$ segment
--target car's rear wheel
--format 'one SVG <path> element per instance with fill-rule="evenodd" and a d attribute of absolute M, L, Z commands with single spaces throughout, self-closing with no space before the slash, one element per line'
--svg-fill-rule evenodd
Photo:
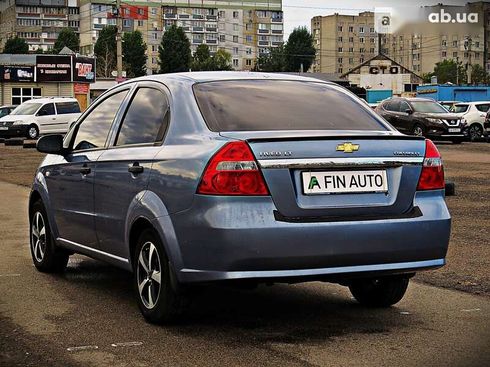
<path fill-rule="evenodd" d="M 385 277 L 356 280 L 349 285 L 349 289 L 356 300 L 364 306 L 373 307 L 388 307 L 400 301 L 403 297 L 407 289 L 409 282 L 409 278 L 405 276 L 394 276 L 392 277 Z"/>
<path fill-rule="evenodd" d="M 422 125 L 417 124 L 413 127 L 412 132 L 412 134 L 416 136 L 424 136 L 424 129 Z"/>
<path fill-rule="evenodd" d="M 31 124 L 28 128 L 27 132 L 28 138 L 33 139 L 37 139 L 39 135 L 39 130 L 37 126 L 33 124 Z"/>
<path fill-rule="evenodd" d="M 54 242 L 44 206 L 39 200 L 31 206 L 30 231 L 30 249 L 34 265 L 39 271 L 49 273 L 59 273 L 65 271 L 69 258 L 69 254 L 63 249 L 56 247 Z"/>
<path fill-rule="evenodd" d="M 177 321 L 182 314 L 184 306 L 184 295 L 176 289 L 176 284 L 172 280 L 173 274 L 168 259 L 161 241 L 155 231 L 151 229 L 146 229 L 141 234 L 137 242 L 134 260 L 134 284 L 139 307 L 146 320 L 152 323 L 171 323 Z"/>
<path fill-rule="evenodd" d="M 468 130 L 468 134 L 471 141 L 476 141 L 481 138 L 483 134 L 483 130 L 479 124 L 474 123 L 474 124 L 471 125 Z"/>

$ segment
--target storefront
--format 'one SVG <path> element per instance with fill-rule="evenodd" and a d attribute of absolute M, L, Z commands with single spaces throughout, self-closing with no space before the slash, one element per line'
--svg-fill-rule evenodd
<path fill-rule="evenodd" d="M 90 83 L 95 82 L 95 58 L 81 57 L 74 55 L 20 55 L 0 54 L 0 105 L 20 104 L 30 99 L 42 97 L 75 97 L 79 102 L 81 109 L 85 110 L 90 102 Z"/>

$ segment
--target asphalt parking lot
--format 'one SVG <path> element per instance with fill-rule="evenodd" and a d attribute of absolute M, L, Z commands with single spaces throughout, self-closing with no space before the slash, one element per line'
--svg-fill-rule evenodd
<path fill-rule="evenodd" d="M 342 286 L 319 283 L 292 285 L 262 286 L 255 290 L 239 290 L 217 287 L 205 287 L 195 296 L 186 322 L 172 327 L 160 327 L 147 324 L 141 317 L 132 293 L 129 274 L 104 264 L 79 256 L 72 257 L 67 272 L 62 276 L 52 276 L 36 272 L 31 262 L 28 245 L 27 205 L 28 188 L 34 171 L 42 156 L 33 150 L 0 145 L 0 189 L 2 193 L 0 208 L 0 241 L 3 255 L 0 259 L 0 366 L 86 366 L 186 366 L 249 365 L 364 366 L 490 366 L 488 347 L 490 343 L 490 276 L 489 211 L 490 143 L 466 143 L 462 145 L 439 144 L 448 178 L 456 183 L 456 196 L 446 198 L 453 217 L 453 229 L 447 266 L 443 269 L 417 275 L 402 302 L 387 310 L 371 310 L 360 307 Z"/>

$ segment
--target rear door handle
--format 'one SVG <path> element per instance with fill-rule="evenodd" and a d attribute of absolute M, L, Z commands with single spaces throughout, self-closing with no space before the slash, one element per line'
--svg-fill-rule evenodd
<path fill-rule="evenodd" d="M 139 165 L 138 161 L 137 163 L 136 161 L 133 165 L 128 168 L 128 172 L 129 172 L 136 175 L 142 173 L 144 171 L 144 167 Z"/>
<path fill-rule="evenodd" d="M 91 168 L 88 167 L 84 165 L 80 170 L 79 172 L 83 175 L 87 175 L 91 173 Z"/>

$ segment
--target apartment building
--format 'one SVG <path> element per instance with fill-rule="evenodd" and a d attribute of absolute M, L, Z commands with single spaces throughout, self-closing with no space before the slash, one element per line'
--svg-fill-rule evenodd
<path fill-rule="evenodd" d="M 193 53 L 200 44 L 208 45 L 212 53 L 221 48 L 229 52 L 232 56 L 232 65 L 235 70 L 251 70 L 258 55 L 268 52 L 271 47 L 277 47 L 283 43 L 283 23 L 282 0 L 264 0 L 260 3 L 240 1 L 216 1 L 188 0 L 184 2 L 157 0 L 145 1 L 125 0 L 122 5 L 123 31 L 128 32 L 140 30 L 148 47 L 148 58 L 147 65 L 149 73 L 158 73 L 158 49 L 163 33 L 174 24 L 183 28 L 191 43 Z M 81 52 L 85 54 L 91 54 L 99 32 L 106 25 L 116 24 L 116 19 L 113 14 L 114 6 L 114 1 L 108 0 L 80 0 L 80 30 Z"/>
<path fill-rule="evenodd" d="M 29 50 L 34 52 L 38 49 L 46 51 L 53 47 L 59 33 L 63 28 L 70 27 L 79 33 L 79 13 L 78 0 L 0 0 L 0 50 L 4 47 L 7 39 L 17 36 L 25 39 L 29 46 Z"/>
<path fill-rule="evenodd" d="M 317 52 L 315 60 L 312 66 L 312 72 L 331 73 L 345 73 L 378 54 L 378 38 L 374 26 L 374 12 L 363 12 L 358 15 L 342 15 L 337 13 L 332 15 L 313 17 L 311 21 L 311 27 L 315 45 Z"/>
<path fill-rule="evenodd" d="M 393 34 L 383 35 L 381 48 L 383 53 L 389 56 L 397 62 L 407 68 L 420 75 L 432 72 L 436 63 L 446 60 L 452 60 L 461 62 L 465 65 L 469 64 L 473 65 L 478 64 L 485 67 L 490 71 L 490 62 L 488 55 L 490 25 L 489 21 L 490 3 L 480 2 L 467 4 L 467 12 L 477 12 L 481 18 L 478 23 L 467 27 L 453 23 L 447 24 L 424 26 L 417 27 L 416 31 L 402 29 Z M 448 12 L 454 7 L 441 4 L 425 8 L 427 13 L 441 14 L 441 9 Z"/>

